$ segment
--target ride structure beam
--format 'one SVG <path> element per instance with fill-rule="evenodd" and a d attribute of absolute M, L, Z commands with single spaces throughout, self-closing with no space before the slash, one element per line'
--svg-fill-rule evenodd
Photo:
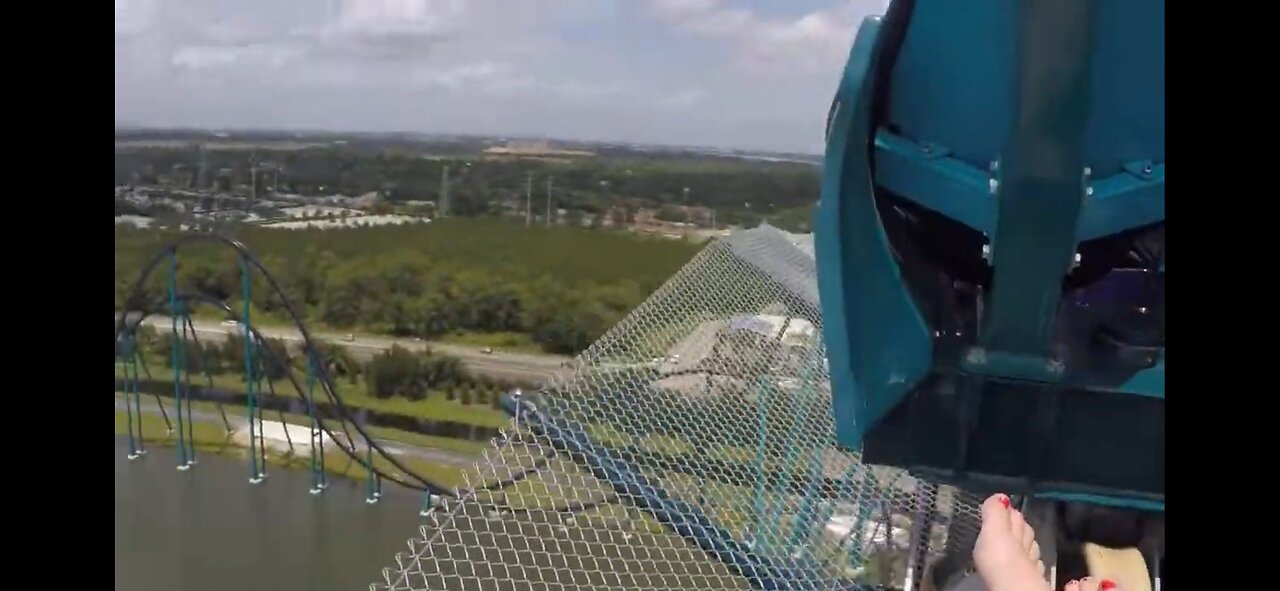
<path fill-rule="evenodd" d="M 1075 263 L 1077 228 L 1086 193 L 1085 137 L 1090 111 L 1095 0 L 1025 0 L 1017 4 L 1017 42 L 1012 123 L 1002 161 L 997 170 L 998 220 L 990 251 L 994 271 L 988 309 L 978 340 L 987 351 L 988 374 L 1003 373 L 1011 377 L 1045 378 L 1061 374 L 1061 359 L 1026 377 L 1021 358 L 1036 360 L 1053 357 L 1050 350 L 1064 278 Z"/>
<path fill-rule="evenodd" d="M 185 357 L 184 339 L 180 336 L 178 328 L 181 314 L 177 294 L 177 251 L 176 247 L 169 250 L 169 310 L 172 322 L 171 343 L 171 362 L 173 369 L 174 392 L 177 420 L 177 445 L 179 453 L 179 461 L 178 470 L 188 470 L 191 464 L 188 459 L 185 439 L 185 432 L 182 412 L 183 384 L 182 373 Z"/>
<path fill-rule="evenodd" d="M 255 484 L 262 482 L 265 475 L 258 465 L 258 455 L 256 449 L 257 444 L 254 425 L 256 400 L 254 388 L 255 384 L 254 373 L 254 341 L 250 326 L 251 310 L 251 286 L 249 265 L 247 259 L 241 256 L 240 262 L 243 311 L 241 322 L 245 344 L 245 376 L 248 411 L 248 426 L 249 454 L 251 461 L 251 469 L 249 482 Z"/>

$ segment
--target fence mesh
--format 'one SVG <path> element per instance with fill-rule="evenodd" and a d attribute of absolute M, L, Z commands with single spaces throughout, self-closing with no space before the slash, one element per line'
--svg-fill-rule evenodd
<path fill-rule="evenodd" d="M 977 499 L 951 488 L 922 481 L 900 470 L 865 465 L 835 444 L 811 241 L 765 226 L 713 242 L 659 290 L 538 391 L 511 396 L 507 403 L 513 421 L 471 474 L 458 499 L 434 499 L 419 531 L 374 588 L 400 590 L 544 590 L 844 589 L 880 585 L 901 587 L 909 576 L 919 583 L 932 568 L 963 573 L 977 528 Z"/>

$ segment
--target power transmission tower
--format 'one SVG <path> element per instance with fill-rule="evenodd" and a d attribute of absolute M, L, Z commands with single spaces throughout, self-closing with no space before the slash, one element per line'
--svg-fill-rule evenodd
<path fill-rule="evenodd" d="M 200 160 L 199 165 L 199 169 L 196 182 L 197 186 L 197 190 L 201 190 L 206 186 L 207 180 L 207 155 L 206 148 L 204 143 L 199 143 L 199 156 Z"/>
<path fill-rule="evenodd" d="M 526 178 L 526 228 L 530 227 L 532 222 L 531 209 L 532 178 L 532 173 L 527 173 Z"/>
<path fill-rule="evenodd" d="M 250 169 L 251 191 L 249 205 L 253 205 L 256 201 L 257 196 L 256 193 L 257 161 L 256 151 L 251 153 L 250 162 Z"/>
<path fill-rule="evenodd" d="M 551 225 L 551 202 L 554 177 L 552 176 L 548 178 L 547 184 L 546 205 L 546 225 L 549 229 Z"/>
<path fill-rule="evenodd" d="M 444 165 L 443 170 L 441 184 L 441 195 L 438 209 L 439 217 L 445 217 L 448 215 L 449 203 L 449 165 Z"/>

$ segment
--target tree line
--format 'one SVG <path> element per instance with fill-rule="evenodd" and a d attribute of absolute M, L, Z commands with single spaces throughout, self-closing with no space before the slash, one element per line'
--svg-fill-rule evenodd
<path fill-rule="evenodd" d="M 363 384 L 367 395 L 381 399 L 400 397 L 416 401 L 425 399 L 431 392 L 442 392 L 448 400 L 455 400 L 463 404 L 490 404 L 497 408 L 499 395 L 516 385 L 469 373 L 458 358 L 428 349 L 416 352 L 397 346 L 376 354 L 366 363 L 359 363 L 344 346 L 320 341 L 316 346 L 317 362 L 323 365 L 326 374 L 332 379 L 352 385 Z M 245 340 L 242 335 L 230 335 L 222 342 L 201 342 L 188 339 L 182 341 L 185 352 L 181 362 L 197 385 L 205 375 L 237 375 L 243 380 L 247 374 Z M 290 348 L 282 339 L 267 338 L 257 345 L 269 348 L 271 353 L 260 351 L 253 356 L 252 369 L 256 381 L 267 380 L 274 382 L 286 379 L 292 373 L 302 383 L 309 364 L 306 354 Z M 174 337 L 170 332 L 159 333 L 150 327 L 141 327 L 138 339 L 142 352 L 151 358 L 160 360 L 164 369 L 174 368 Z"/>
<path fill-rule="evenodd" d="M 483 216 L 506 202 L 524 203 L 527 182 L 532 174 L 534 196 L 540 207 L 545 203 L 546 180 L 554 176 L 553 207 L 599 215 L 614 207 L 659 208 L 665 205 L 693 205 L 717 208 L 720 223 L 750 225 L 763 221 L 790 223 L 786 210 L 810 207 L 817 199 L 820 177 L 818 167 L 809 164 L 752 161 L 695 154 L 580 158 L 556 161 L 525 159 L 486 158 L 478 154 L 423 157 L 420 150 L 373 146 L 335 146 L 273 151 L 259 154 L 252 163 L 249 151 L 211 150 L 203 153 L 196 146 L 135 148 L 116 151 L 116 185 L 176 183 L 189 188 L 212 188 L 211 171 L 230 171 L 230 177 L 218 177 L 219 181 L 248 186 L 253 174 L 260 190 L 278 186 L 280 192 L 307 195 L 383 193 L 390 201 L 439 201 L 443 188 L 444 169 L 448 166 L 450 213 L 459 216 Z M 194 187 L 203 158 L 207 186 Z"/>
<path fill-rule="evenodd" d="M 584 349 L 643 300 L 694 255 L 698 246 L 683 242 L 561 228 L 524 229 L 523 225 L 490 220 L 448 220 L 423 226 L 287 231 L 241 228 L 236 234 L 260 259 L 304 320 L 339 329 L 359 329 L 399 336 L 430 339 L 451 333 L 524 333 L 550 353 L 573 354 Z M 242 305 L 240 268 L 235 253 L 220 245 L 194 244 L 184 246 L 178 258 L 178 291 L 201 293 L 227 302 L 238 312 Z M 120 310 L 141 269 L 176 234 L 160 231 L 116 228 L 116 307 Z M 286 318 L 285 301 L 255 272 L 251 284 L 252 311 L 275 321 Z M 131 304 L 130 309 L 167 309 L 167 263 L 154 272 L 143 290 L 142 301 Z"/>

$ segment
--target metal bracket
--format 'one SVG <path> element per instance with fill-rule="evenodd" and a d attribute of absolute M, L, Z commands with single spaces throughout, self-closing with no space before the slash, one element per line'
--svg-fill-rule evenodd
<path fill-rule="evenodd" d="M 1155 163 L 1150 160 L 1142 160 L 1125 163 L 1121 167 L 1127 172 L 1143 180 L 1151 180 L 1155 178 Z"/>

